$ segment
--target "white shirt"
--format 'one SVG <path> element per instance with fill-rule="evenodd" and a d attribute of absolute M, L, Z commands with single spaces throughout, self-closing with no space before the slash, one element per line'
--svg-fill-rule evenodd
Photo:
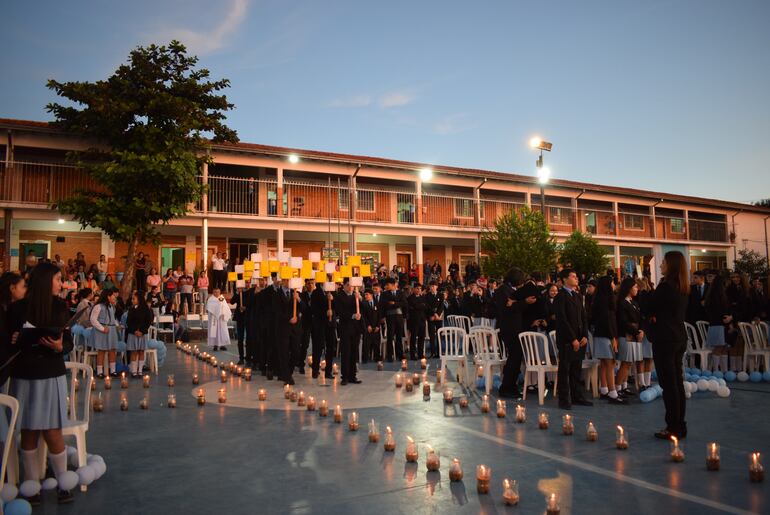
<path fill-rule="evenodd" d="M 212 266 L 213 270 L 218 270 L 220 271 L 224 269 L 224 261 L 223 259 L 214 257 L 213 259 L 212 257 Z"/>

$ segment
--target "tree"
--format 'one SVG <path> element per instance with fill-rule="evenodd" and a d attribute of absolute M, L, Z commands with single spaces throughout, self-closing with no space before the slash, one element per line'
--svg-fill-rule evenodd
<path fill-rule="evenodd" d="M 758 252 L 747 249 L 738 250 L 738 257 L 734 263 L 734 270 L 737 272 L 745 273 L 750 277 L 755 277 L 764 275 L 768 273 L 768 263 L 766 258 L 761 256 Z"/>
<path fill-rule="evenodd" d="M 561 246 L 559 262 L 565 267 L 572 268 L 580 275 L 584 274 L 587 278 L 593 275 L 603 274 L 609 265 L 609 261 L 605 254 L 604 249 L 592 238 L 590 234 L 585 234 L 579 231 L 574 231 Z"/>
<path fill-rule="evenodd" d="M 138 47 L 130 53 L 127 63 L 122 65 L 107 79 L 94 82 L 48 82 L 47 87 L 69 101 L 67 106 L 51 102 L 46 109 L 56 117 L 53 126 L 83 137 L 94 145 L 85 151 L 69 153 L 68 157 L 86 172 L 98 186 L 93 189 L 79 189 L 52 207 L 78 220 L 84 228 L 90 226 L 101 229 L 115 241 L 129 243 L 121 294 L 125 299 L 130 295 L 134 274 L 135 253 L 139 243 L 158 242 L 160 236 L 155 224 L 166 224 L 173 218 L 185 215 L 189 204 L 200 198 L 201 188 L 196 179 L 201 165 L 210 160 L 205 151 L 208 135 L 215 142 L 238 142 L 237 134 L 224 124 L 225 112 L 234 107 L 219 91 L 229 87 L 229 79 L 209 80 L 210 72 L 204 68 L 196 68 L 198 57 L 187 55 L 186 47 L 176 40 L 166 46 Z"/>
<path fill-rule="evenodd" d="M 481 246 L 483 250 L 490 253 L 490 257 L 486 258 L 482 264 L 484 272 L 487 276 L 496 277 L 504 276 L 508 269 L 515 265 L 528 273 L 538 272 L 547 273 L 553 268 L 556 262 L 557 246 L 542 213 L 533 210 L 526 206 L 518 213 L 513 210 L 499 218 L 495 223 L 494 229 L 482 234 Z"/>
<path fill-rule="evenodd" d="M 766 207 L 770 208 L 770 198 L 766 198 L 755 202 L 754 203 L 755 206 Z"/>

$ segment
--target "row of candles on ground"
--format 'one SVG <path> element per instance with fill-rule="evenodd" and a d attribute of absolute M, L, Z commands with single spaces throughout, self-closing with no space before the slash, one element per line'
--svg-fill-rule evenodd
<path fill-rule="evenodd" d="M 189 344 L 182 344 L 180 340 L 176 342 L 177 349 L 191 355 L 215 368 L 221 368 L 220 376 L 223 383 L 227 381 L 227 376 L 228 372 L 235 376 L 241 377 L 247 381 L 252 381 L 252 369 L 250 368 L 237 365 L 232 361 L 228 364 L 224 362 L 219 362 L 215 356 L 206 352 L 201 352 L 197 345 L 193 346 Z M 193 374 L 193 384 L 197 384 L 197 374 Z"/>

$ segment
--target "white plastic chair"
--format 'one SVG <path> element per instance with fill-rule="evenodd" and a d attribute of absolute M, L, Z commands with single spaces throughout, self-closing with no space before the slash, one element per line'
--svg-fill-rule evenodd
<path fill-rule="evenodd" d="M 769 338 L 769 332 L 768 323 L 764 321 L 759 321 L 755 327 L 758 336 L 758 340 L 762 343 L 763 347 L 768 347 L 770 344 L 768 340 Z"/>
<path fill-rule="evenodd" d="M 153 372 L 157 375 L 159 372 L 159 368 L 157 350 L 155 349 L 146 348 L 144 352 L 145 352 L 145 361 L 148 365 L 151 372 Z M 158 340 L 157 328 L 151 326 L 148 331 L 147 336 L 148 340 Z M 140 375 L 143 371 L 139 371 Z"/>
<path fill-rule="evenodd" d="M 157 319 L 157 323 L 156 327 L 159 335 L 164 335 L 162 336 L 170 335 L 173 340 L 174 328 L 174 320 L 172 315 L 160 315 Z M 161 326 L 166 324 L 171 324 L 170 328 Z"/>
<path fill-rule="evenodd" d="M 687 354 L 690 359 L 690 366 L 695 366 L 695 357 L 698 356 L 698 364 L 701 369 L 709 369 L 709 358 L 712 352 L 710 349 L 705 348 L 705 347 L 699 333 L 698 329 L 690 323 L 685 322 L 685 326 L 688 346 Z"/>
<path fill-rule="evenodd" d="M 457 374 L 462 382 L 465 376 L 466 359 L 465 352 L 467 335 L 463 329 L 456 327 L 443 327 L 438 329 L 437 336 L 439 347 L 439 354 L 441 361 L 441 369 L 443 374 L 450 363 L 457 363 L 462 370 L 459 370 Z"/>
<path fill-rule="evenodd" d="M 594 359 L 593 335 L 589 330 L 588 337 L 588 357 L 585 358 L 582 363 L 582 368 L 586 373 L 584 377 L 586 390 L 591 390 L 594 398 L 599 397 L 599 370 L 600 360 L 595 358 Z"/>
<path fill-rule="evenodd" d="M 708 321 L 699 320 L 701 321 L 696 321 L 696 326 L 698 333 L 700 337 L 700 341 L 704 343 L 708 341 L 707 336 L 710 325 Z"/>
<path fill-rule="evenodd" d="M 744 341 L 743 366 L 745 371 L 753 371 L 758 365 L 759 360 L 761 359 L 764 367 L 763 370 L 766 371 L 770 370 L 770 349 L 763 347 L 758 338 L 753 324 L 739 321 L 738 326 Z"/>
<path fill-rule="evenodd" d="M 525 360 L 524 387 L 523 397 L 526 401 L 527 390 L 529 383 L 528 372 L 533 372 L 537 375 L 539 404 L 543 405 L 544 401 L 546 384 L 545 383 L 545 372 L 558 372 L 558 364 L 551 364 L 549 352 L 546 351 L 544 356 L 540 357 L 540 348 L 548 349 L 548 341 L 546 335 L 536 332 L 528 331 L 520 334 L 519 338 L 522 348 Z M 556 374 L 554 385 L 554 394 L 557 388 L 558 374 Z"/>
<path fill-rule="evenodd" d="M 492 383 L 492 371 L 493 367 L 499 367 L 501 375 L 507 359 L 504 347 L 500 345 L 497 331 L 488 326 L 476 326 L 471 328 L 467 341 L 473 341 L 476 352 L 474 359 L 474 368 L 466 367 L 466 373 L 472 375 L 477 365 L 482 367 L 486 393 L 490 394 Z M 473 377 L 467 377 L 468 384 L 472 384 Z M 469 353 L 466 348 L 466 355 Z"/>
<path fill-rule="evenodd" d="M 11 460 L 11 450 L 16 450 L 15 441 L 16 427 L 19 411 L 19 404 L 17 399 L 6 394 L 0 394 L 0 407 L 10 409 L 10 415 L 7 421 L 7 431 L 3 445 L 2 458 L 2 464 L 0 467 L 0 478 L 4 479 L 9 468 L 9 459 L 17 466 L 18 464 L 18 459 L 16 454 Z M 13 474 L 9 473 L 9 483 L 14 484 L 10 480 Z M 0 509 L 0 514 L 3 512 Z"/>

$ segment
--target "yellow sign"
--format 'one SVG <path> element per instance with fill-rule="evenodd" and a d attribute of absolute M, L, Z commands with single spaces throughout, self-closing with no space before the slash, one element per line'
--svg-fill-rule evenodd
<path fill-rule="evenodd" d="M 293 277 L 293 273 L 295 269 L 289 266 L 281 266 L 280 269 L 280 275 L 281 279 L 286 279 L 291 278 Z"/>
<path fill-rule="evenodd" d="M 235 272 L 229 272 L 228 275 L 228 281 L 232 282 L 237 280 L 237 278 L 238 274 Z"/>
<path fill-rule="evenodd" d="M 348 277 L 348 278 L 352 276 L 352 266 L 350 265 L 343 265 L 338 268 L 340 268 L 339 272 L 342 277 Z"/>
<path fill-rule="evenodd" d="M 255 264 L 254 262 L 249 260 L 245 260 L 243 264 L 244 264 L 244 271 L 253 271 L 255 268 Z"/>
<path fill-rule="evenodd" d="M 367 264 L 362 264 L 360 267 L 359 273 L 361 277 L 369 277 L 371 274 L 371 265 Z"/>
<path fill-rule="evenodd" d="M 321 283 L 326 282 L 327 278 L 327 274 L 324 272 L 315 272 L 315 280 L 317 283 Z"/>
<path fill-rule="evenodd" d="M 341 273 L 339 272 L 334 272 L 332 275 L 332 281 L 336 283 L 342 283 L 343 281 L 343 277 Z"/>
<path fill-rule="evenodd" d="M 348 256 L 347 259 L 347 264 L 350 266 L 361 266 L 361 256 Z"/>
<path fill-rule="evenodd" d="M 276 261 L 269 261 L 269 271 L 272 272 L 279 272 L 281 268 L 281 266 L 280 262 Z"/>

